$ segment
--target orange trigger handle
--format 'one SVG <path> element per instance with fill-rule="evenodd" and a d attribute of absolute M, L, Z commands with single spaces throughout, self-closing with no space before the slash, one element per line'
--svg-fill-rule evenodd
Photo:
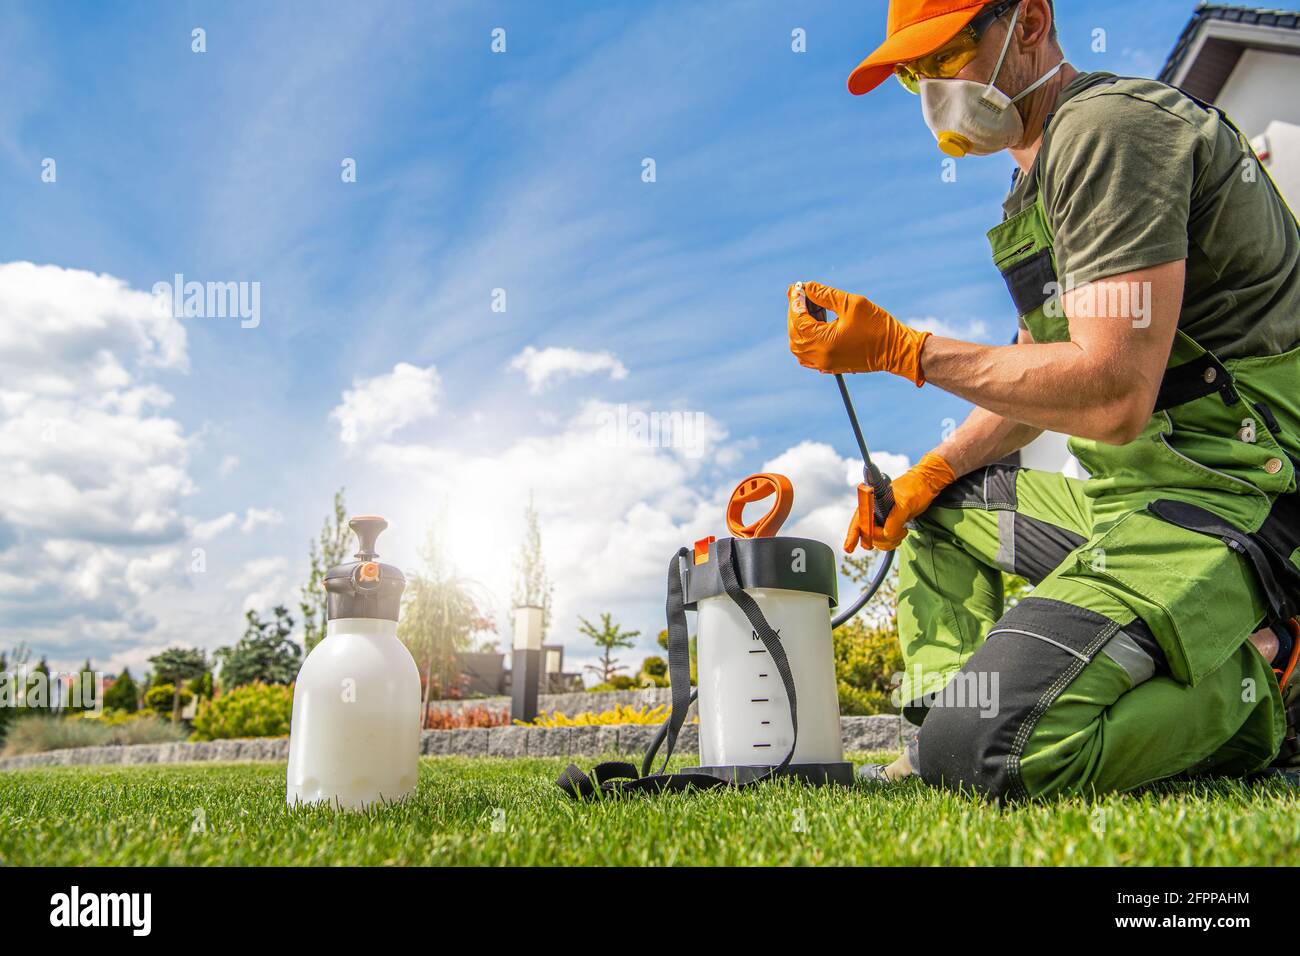
<path fill-rule="evenodd" d="M 794 498 L 793 485 L 786 476 L 774 473 L 760 473 L 746 478 L 739 483 L 730 497 L 726 511 L 727 530 L 736 538 L 774 537 L 790 513 Z M 743 512 L 745 505 L 775 495 L 775 500 L 770 510 L 762 517 L 748 524 L 743 524 Z"/>
<path fill-rule="evenodd" d="M 878 524 L 876 512 L 876 496 L 874 484 L 859 484 L 859 528 L 864 531 L 861 542 L 867 549 L 873 549 L 875 545 L 875 538 L 877 531 L 882 529 L 882 525 Z M 866 528 L 862 529 L 862 524 L 865 519 Z"/>

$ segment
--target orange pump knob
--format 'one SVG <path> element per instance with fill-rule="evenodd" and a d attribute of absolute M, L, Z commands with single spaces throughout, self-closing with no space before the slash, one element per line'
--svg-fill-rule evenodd
<path fill-rule="evenodd" d="M 794 498 L 792 483 L 786 476 L 774 473 L 760 473 L 746 478 L 740 482 L 730 497 L 726 512 L 727 528 L 733 536 L 739 538 L 774 537 L 790 512 Z M 764 516 L 748 524 L 743 523 L 744 505 L 775 495 L 775 500 L 771 508 Z"/>

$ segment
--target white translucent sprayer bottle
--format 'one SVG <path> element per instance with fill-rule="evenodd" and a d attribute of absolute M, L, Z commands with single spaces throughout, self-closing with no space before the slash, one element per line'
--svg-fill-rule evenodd
<path fill-rule="evenodd" d="M 421 687 L 416 663 L 396 635 L 399 605 L 406 579 L 398 568 L 376 562 L 375 540 L 388 524 L 381 516 L 357 516 L 348 523 L 360 542 L 356 560 L 332 568 L 326 573 L 327 619 L 325 636 L 309 654 L 298 675 L 294 693 L 287 777 L 287 803 L 325 803 L 348 810 L 400 800 L 416 789 L 421 727 L 420 715 Z"/>

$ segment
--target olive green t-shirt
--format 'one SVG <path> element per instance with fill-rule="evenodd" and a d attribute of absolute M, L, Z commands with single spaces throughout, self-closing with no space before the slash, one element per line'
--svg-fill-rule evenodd
<path fill-rule="evenodd" d="M 1205 110 L 1176 89 L 1154 80 L 1123 78 L 1084 89 L 1098 74 L 1080 74 L 1062 91 L 1036 172 L 1042 175 L 1044 206 L 1054 237 L 1058 278 L 1062 285 L 1083 283 L 1186 258 L 1186 282 L 1179 328 L 1223 359 L 1283 353 L 1300 344 L 1300 229 L 1246 143 L 1214 112 Z M 1005 213 L 1012 216 L 1034 201 L 1036 175 L 1018 175 L 1004 204 Z"/>

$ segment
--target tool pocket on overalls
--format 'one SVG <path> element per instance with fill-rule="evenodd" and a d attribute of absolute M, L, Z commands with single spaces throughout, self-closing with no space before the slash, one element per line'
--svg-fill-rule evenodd
<path fill-rule="evenodd" d="M 1238 401 L 1229 404 L 1217 393 L 1166 410 L 1171 430 L 1161 438 L 1171 453 L 1200 467 L 1212 485 L 1251 497 L 1261 520 L 1268 507 L 1266 497 L 1283 494 L 1294 489 L 1294 470 L 1276 434 L 1277 424 L 1268 405 L 1260 401 L 1246 378 L 1237 378 L 1235 384 Z"/>
<path fill-rule="evenodd" d="M 1021 322 L 1040 343 L 1069 340 L 1068 321 L 1061 306 L 1051 233 L 1040 203 L 1035 203 L 987 232 L 994 264 L 1001 272 Z"/>
<path fill-rule="evenodd" d="M 1249 564 L 1220 540 L 1178 526 L 1150 513 L 1139 511 L 1128 514 L 1077 554 L 1078 565 L 1067 574 L 1085 582 L 1098 582 L 1146 623 L 1166 657 L 1172 678 L 1193 685 L 1224 662 L 1247 637 L 1264 614 L 1260 593 Z"/>
<path fill-rule="evenodd" d="M 1277 497 L 1257 534 L 1300 573 L 1300 490 L 1297 486 L 1296 469 L 1300 461 L 1300 388 L 1295 387 L 1300 378 L 1300 348 L 1279 355 L 1230 361 L 1225 363 L 1237 378 L 1239 391 L 1253 413 L 1243 427 L 1254 424 L 1256 444 L 1263 450 L 1256 462 L 1266 475 L 1271 473 L 1274 484 L 1267 486 Z"/>

